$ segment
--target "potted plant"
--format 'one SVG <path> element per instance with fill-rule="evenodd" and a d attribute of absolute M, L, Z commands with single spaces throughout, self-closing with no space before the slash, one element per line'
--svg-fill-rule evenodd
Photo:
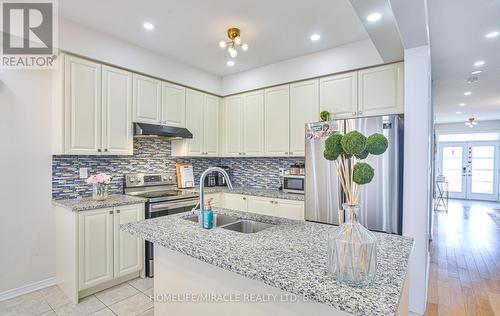
<path fill-rule="evenodd" d="M 344 195 L 346 203 L 343 204 L 344 213 L 347 220 L 337 229 L 331 231 L 328 238 L 328 260 L 327 271 L 335 276 L 338 281 L 358 286 L 368 284 L 376 277 L 376 236 L 360 224 L 357 220 L 359 212 L 359 198 L 363 185 L 370 183 L 374 176 L 374 169 L 366 160 L 371 155 L 381 155 L 387 150 L 388 144 L 387 138 L 381 134 L 376 133 L 366 137 L 358 131 L 351 131 L 344 135 L 340 134 L 333 134 L 325 142 L 324 158 L 334 162 Z"/>
<path fill-rule="evenodd" d="M 92 197 L 96 200 L 105 200 L 108 196 L 108 189 L 110 182 L 111 184 L 112 177 L 104 173 L 100 173 L 90 177 L 87 179 L 87 183 L 93 185 Z"/>

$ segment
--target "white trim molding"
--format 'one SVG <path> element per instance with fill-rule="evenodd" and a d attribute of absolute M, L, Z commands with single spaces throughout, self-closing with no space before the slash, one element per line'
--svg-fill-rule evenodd
<path fill-rule="evenodd" d="M 0 302 L 9 299 L 25 294 L 32 292 L 51 286 L 56 285 L 56 277 L 52 277 L 47 279 L 39 281 L 29 284 L 16 288 L 5 291 L 0 293 Z"/>

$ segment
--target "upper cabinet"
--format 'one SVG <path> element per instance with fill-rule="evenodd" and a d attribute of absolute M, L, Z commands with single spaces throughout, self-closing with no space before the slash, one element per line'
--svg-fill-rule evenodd
<path fill-rule="evenodd" d="M 265 118 L 264 127 L 265 143 L 265 156 L 287 156 L 289 153 L 290 118 L 289 85 L 284 85 L 267 89 L 264 90 Z"/>
<path fill-rule="evenodd" d="M 329 111 L 332 119 L 340 119 L 357 115 L 358 100 L 357 75 L 356 71 L 349 73 L 320 78 L 320 111 Z"/>
<path fill-rule="evenodd" d="M 241 125 L 243 129 L 243 154 L 250 156 L 262 156 L 265 154 L 264 137 L 264 93 L 263 89 L 258 91 L 251 92 L 243 95 L 243 108 L 242 112 L 243 116 L 242 118 L 243 124 Z"/>
<path fill-rule="evenodd" d="M 205 99 L 203 113 L 204 119 L 203 123 L 203 127 L 204 131 L 203 136 L 204 155 L 209 156 L 219 156 L 219 116 L 220 98 L 210 95 L 205 94 Z"/>
<path fill-rule="evenodd" d="M 319 117 L 319 79 L 314 79 L 295 83 L 290 85 L 290 155 L 295 156 L 304 156 L 305 152 L 305 124 L 308 123 L 318 121 Z"/>
<path fill-rule="evenodd" d="M 224 115 L 224 155 L 229 156 L 241 156 L 243 152 L 242 122 L 243 98 L 241 95 L 234 96 L 225 98 Z"/>
<path fill-rule="evenodd" d="M 162 82 L 156 79 L 137 74 L 133 74 L 133 107 L 134 111 L 133 120 L 135 122 L 140 122 L 144 123 L 157 124 L 161 123 L 162 118 L 161 114 L 162 102 Z"/>
<path fill-rule="evenodd" d="M 186 127 L 186 88 L 173 84 L 162 82 L 162 116 L 161 123 L 165 125 L 177 127 Z"/>
<path fill-rule="evenodd" d="M 193 90 L 188 89 L 186 96 L 186 127 L 193 135 L 192 139 L 185 140 L 187 146 L 187 150 L 186 155 L 191 156 L 201 156 L 203 153 L 203 147 L 204 117 L 203 109 L 204 105 L 204 94 L 200 92 Z"/>
<path fill-rule="evenodd" d="M 359 92 L 359 102 L 358 115 L 363 116 L 398 114 L 404 112 L 404 63 L 396 63 L 362 70 L 358 72 Z"/>

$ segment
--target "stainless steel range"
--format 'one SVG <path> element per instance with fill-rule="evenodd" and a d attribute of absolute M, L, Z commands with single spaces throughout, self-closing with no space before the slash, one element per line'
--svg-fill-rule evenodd
<path fill-rule="evenodd" d="M 182 191 L 177 188 L 176 181 L 172 175 L 166 174 L 147 174 L 140 173 L 136 174 L 126 174 L 124 177 L 125 181 L 124 186 L 124 194 L 141 197 L 148 199 L 145 206 L 145 217 L 146 219 L 175 214 L 190 211 L 196 206 L 199 200 L 199 193 Z M 153 264 L 154 257 L 153 250 L 153 244 L 147 241 L 144 249 L 146 249 L 145 258 L 146 274 L 149 278 L 154 276 Z"/>

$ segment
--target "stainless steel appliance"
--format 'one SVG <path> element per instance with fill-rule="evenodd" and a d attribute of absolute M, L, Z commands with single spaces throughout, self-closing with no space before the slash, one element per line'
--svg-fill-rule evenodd
<path fill-rule="evenodd" d="M 367 136 L 376 133 L 382 133 L 389 141 L 389 147 L 383 155 L 369 157 L 367 162 L 375 168 L 375 175 L 371 183 L 364 185 L 359 203 L 361 208 L 358 221 L 371 230 L 398 234 L 402 234 L 402 215 L 403 135 L 404 119 L 402 115 L 393 115 L 333 121 L 306 124 L 306 169 L 307 179 L 305 187 L 305 208 L 306 220 L 321 222 L 338 225 L 343 219 L 342 204 L 343 196 L 334 163 L 323 158 L 324 144 L 327 137 L 334 133 L 345 133 L 352 130 L 356 130 Z"/>
<path fill-rule="evenodd" d="M 145 217 L 146 219 L 175 214 L 190 211 L 197 205 L 199 198 L 199 194 L 197 193 L 178 190 L 174 176 L 167 174 L 145 174 L 140 173 L 136 174 L 126 174 L 124 177 L 124 194 L 146 198 L 145 209 Z M 147 241 L 145 243 L 145 258 L 146 275 L 152 278 L 154 274 L 153 265 L 154 256 L 153 251 L 153 244 Z"/>
<path fill-rule="evenodd" d="M 216 183 L 217 181 L 217 186 L 226 186 L 227 184 L 227 182 L 225 176 L 220 172 L 216 172 L 217 176 Z M 231 168 L 228 166 L 220 165 L 216 166 L 224 170 L 225 170 L 228 176 L 228 179 L 232 180 L 231 179 L 232 174 L 231 173 Z"/>
<path fill-rule="evenodd" d="M 305 186 L 305 175 L 297 174 L 298 175 L 288 174 L 284 174 L 283 177 L 283 186 L 282 191 L 288 193 L 304 194 Z"/>

